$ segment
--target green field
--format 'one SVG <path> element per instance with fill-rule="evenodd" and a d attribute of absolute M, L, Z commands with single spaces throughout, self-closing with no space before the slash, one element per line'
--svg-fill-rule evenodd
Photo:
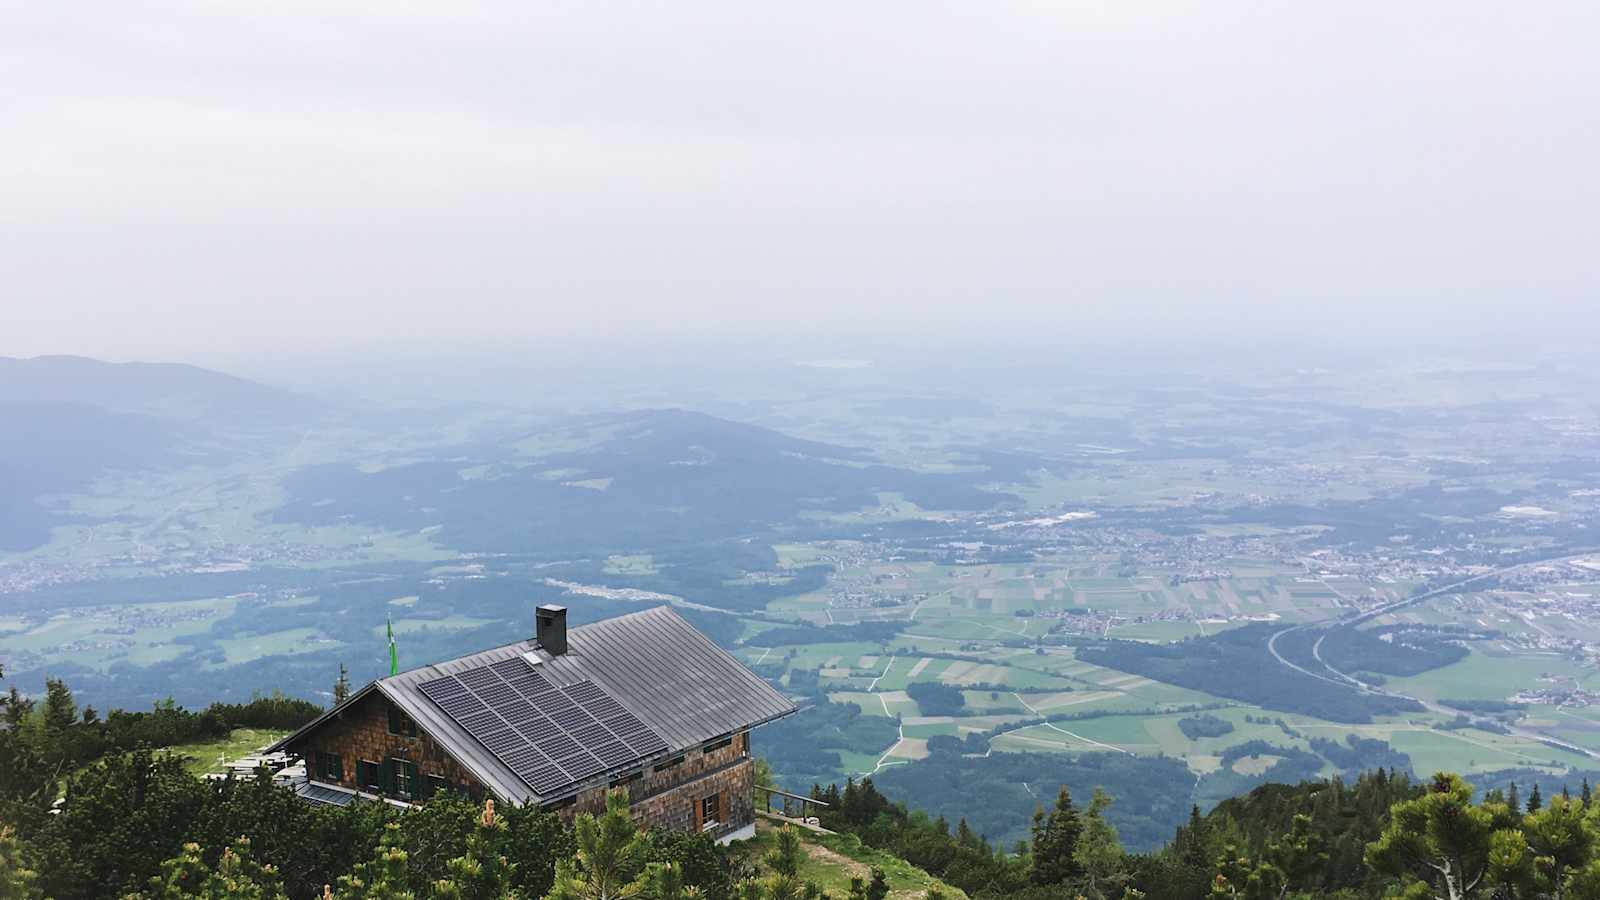
<path fill-rule="evenodd" d="M 288 732 L 263 729 L 236 728 L 232 731 L 228 738 L 216 741 L 194 744 L 177 745 L 166 749 L 185 758 L 185 768 L 192 774 L 199 775 L 226 770 L 227 763 L 260 750 L 288 734 Z"/>

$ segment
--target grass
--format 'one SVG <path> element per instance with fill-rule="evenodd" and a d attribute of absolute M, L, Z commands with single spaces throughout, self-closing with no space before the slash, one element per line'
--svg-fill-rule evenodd
<path fill-rule="evenodd" d="M 192 775 L 199 776 L 207 773 L 224 771 L 226 762 L 230 762 L 256 751 L 287 735 L 286 731 L 259 729 L 239 728 L 233 730 L 227 738 L 204 743 L 177 745 L 166 749 L 185 757 L 185 769 Z"/>
<path fill-rule="evenodd" d="M 289 655 L 314 652 L 339 643 L 323 636 L 321 632 L 312 628 L 298 628 L 262 634 L 219 640 L 215 645 L 224 651 L 226 665 L 233 665 L 249 662 L 270 656 Z"/>
<path fill-rule="evenodd" d="M 495 620 L 477 618 L 461 615 L 453 615 L 437 619 L 407 618 L 393 620 L 393 627 L 396 635 L 404 635 L 429 629 L 448 630 L 460 630 L 474 628 L 489 624 Z M 372 626 L 371 633 L 376 637 L 380 638 L 385 636 L 386 624 Z"/>
<path fill-rule="evenodd" d="M 799 871 L 802 879 L 814 883 L 833 896 L 844 896 L 849 893 L 851 878 L 870 879 L 872 867 L 881 869 L 889 886 L 891 900 L 912 900 L 924 897 L 929 887 L 937 887 L 949 898 L 966 898 L 964 892 L 948 886 L 924 871 L 899 858 L 863 845 L 855 835 L 820 834 L 801 829 L 800 836 L 807 855 Z M 756 865 L 773 848 L 779 826 L 769 820 L 758 819 L 756 838 L 737 844 L 734 852 L 748 862 Z"/>
<path fill-rule="evenodd" d="M 1580 667 L 1565 659 L 1553 656 L 1492 656 L 1475 646 L 1470 655 L 1458 662 L 1411 677 L 1389 679 L 1388 688 L 1427 699 L 1451 698 L 1503 700 L 1522 689 L 1542 686 L 1541 676 L 1547 673 L 1574 675 L 1583 673 Z"/>
<path fill-rule="evenodd" d="M 0 655 L 24 652 L 36 654 L 46 668 L 68 663 L 103 670 L 118 662 L 146 665 L 175 659 L 187 652 L 188 646 L 173 643 L 176 637 L 204 634 L 234 611 L 238 602 L 227 598 L 189 601 L 135 604 L 74 610 L 71 614 L 61 613 L 29 627 L 19 619 L 11 622 L 27 629 L 0 633 Z"/>

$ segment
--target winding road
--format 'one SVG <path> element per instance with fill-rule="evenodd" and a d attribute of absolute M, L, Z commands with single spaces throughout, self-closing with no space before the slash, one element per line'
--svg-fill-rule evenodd
<path fill-rule="evenodd" d="M 1334 623 L 1304 623 L 1288 627 L 1274 633 L 1268 640 L 1267 649 L 1279 663 L 1293 670 L 1320 680 L 1356 690 L 1361 693 L 1412 701 L 1431 711 L 1447 715 L 1470 715 L 1470 711 L 1457 709 L 1432 701 L 1369 685 L 1335 668 L 1320 655 L 1325 633 L 1319 636 L 1312 646 L 1312 656 L 1330 675 L 1325 675 L 1303 667 L 1285 658 L 1276 647 L 1278 639 L 1293 632 L 1315 628 L 1352 627 L 1362 622 L 1437 596 L 1458 591 L 1465 586 L 1531 566 L 1563 561 L 1588 555 L 1596 551 L 1588 550 L 1550 558 L 1526 562 L 1493 570 L 1409 597 L 1373 608 Z M 1535 731 L 1508 725 L 1509 734 L 1595 759 L 1600 761 L 1600 753 Z"/>

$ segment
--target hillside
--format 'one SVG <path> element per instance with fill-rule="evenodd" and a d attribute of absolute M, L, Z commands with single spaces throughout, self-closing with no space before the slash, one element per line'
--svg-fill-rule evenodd
<path fill-rule="evenodd" d="M 8 426 L 0 431 L 0 552 L 30 550 L 48 542 L 52 528 L 80 520 L 40 503 L 40 497 L 81 492 L 108 474 L 128 476 L 186 465 L 223 463 L 238 451 L 218 436 L 231 428 L 257 432 L 317 415 L 320 407 L 309 399 L 225 374 L 186 365 L 142 363 L 114 364 L 86 358 L 57 356 L 26 359 L 0 357 L 0 418 Z"/>
<path fill-rule="evenodd" d="M 136 362 L 114 363 L 78 356 L 43 356 L 30 358 L 0 357 L 0 405 L 22 403 L 44 405 L 89 405 L 115 412 L 142 414 L 189 421 L 223 419 L 241 423 L 247 421 L 283 423 L 318 413 L 319 403 L 296 394 L 212 370 L 185 364 Z"/>
<path fill-rule="evenodd" d="M 1160 847 L 1131 854 L 1108 814 L 1122 798 L 1095 788 L 1088 797 L 1060 788 L 1041 802 L 1026 836 L 1002 848 L 982 839 L 967 821 L 985 802 L 981 794 L 961 797 L 956 820 L 885 798 L 869 779 L 812 790 L 822 831 L 763 822 L 754 840 L 720 847 L 707 835 L 635 827 L 624 792 L 612 792 L 604 815 L 584 813 L 569 825 L 547 810 L 483 803 L 445 790 L 412 808 L 359 800 L 345 807 L 308 804 L 269 778 L 204 780 L 194 774 L 223 741 L 258 740 L 244 728 L 290 729 L 321 712 L 313 705 L 277 696 L 193 713 L 167 704 L 147 713 L 79 711 L 69 690 L 57 682 L 43 699 L 0 696 L 0 871 L 0 892 L 13 898 L 296 898 L 331 895 L 339 900 L 476 897 L 569 900 L 598 897 L 854 900 L 1141 898 L 1179 900 L 1198 897 L 1309 898 L 1450 897 L 1454 900 L 1592 898 L 1600 879 L 1600 824 L 1587 779 L 1576 786 L 1535 771 L 1479 792 L 1455 775 L 1439 773 L 1421 782 L 1383 768 L 1353 777 L 1263 785 L 1202 815 L 1196 807 Z M 151 746 L 175 746 L 177 753 L 153 752 Z"/>
<path fill-rule="evenodd" d="M 286 481 L 290 501 L 274 513 L 276 521 L 315 526 L 351 521 L 391 530 L 437 529 L 433 539 L 452 548 L 481 552 L 527 552 L 531 547 L 553 556 L 680 546 L 775 531 L 810 533 L 828 519 L 879 506 L 887 494 L 928 510 L 985 510 L 1015 498 L 979 487 L 995 479 L 986 471 L 928 474 L 871 462 L 863 450 L 792 438 L 777 431 L 670 408 L 595 417 L 488 446 L 467 447 L 450 457 L 364 472 L 356 463 L 327 464 L 303 470 Z"/>

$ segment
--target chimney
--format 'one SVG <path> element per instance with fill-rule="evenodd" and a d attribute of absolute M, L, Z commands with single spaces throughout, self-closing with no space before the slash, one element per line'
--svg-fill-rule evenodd
<path fill-rule="evenodd" d="M 536 641 L 540 648 L 544 650 L 552 656 L 561 656 L 567 652 L 567 607 L 546 604 L 536 608 Z"/>

